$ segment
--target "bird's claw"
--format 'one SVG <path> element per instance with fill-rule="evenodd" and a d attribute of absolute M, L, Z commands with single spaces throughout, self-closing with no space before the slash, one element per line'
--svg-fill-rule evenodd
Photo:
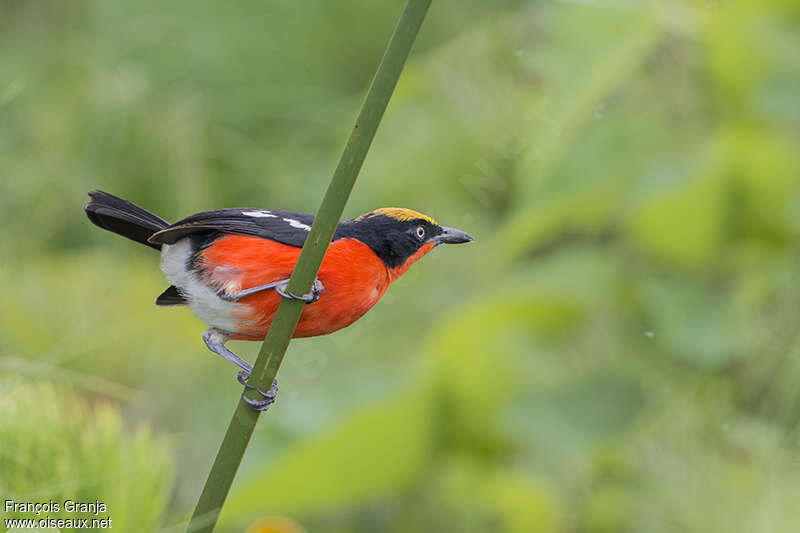
<path fill-rule="evenodd" d="M 257 411 L 266 411 L 275 401 L 277 393 L 277 380 L 273 380 L 272 386 L 266 393 L 258 387 L 250 384 L 247 381 L 250 374 L 244 371 L 238 373 L 237 380 L 247 389 L 255 390 L 265 399 L 261 400 L 252 400 L 246 396 L 246 390 L 242 392 L 242 400 L 246 403 L 253 409 Z"/>
<path fill-rule="evenodd" d="M 274 288 L 279 295 L 285 298 L 293 299 L 302 301 L 308 304 L 316 302 L 320 298 L 320 294 L 326 289 L 319 279 L 315 278 L 310 292 L 301 296 L 296 295 L 288 291 L 287 288 L 289 283 L 288 279 L 277 284 Z"/>

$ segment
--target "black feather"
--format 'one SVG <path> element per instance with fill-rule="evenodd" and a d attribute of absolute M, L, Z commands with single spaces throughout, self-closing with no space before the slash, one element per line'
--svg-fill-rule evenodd
<path fill-rule="evenodd" d="M 151 236 L 149 242 L 155 245 L 173 244 L 187 235 L 216 232 L 251 236 L 273 240 L 291 246 L 302 247 L 309 232 L 305 227 L 310 227 L 314 219 L 313 215 L 293 212 L 244 208 L 228 208 L 195 214 L 165 228 Z M 261 216 L 250 216 L 243 213 L 257 213 Z"/>
<path fill-rule="evenodd" d="M 170 286 L 158 296 L 155 302 L 157 306 L 164 306 L 185 305 L 188 303 L 175 286 Z"/>
<path fill-rule="evenodd" d="M 169 226 L 168 222 L 138 206 L 128 201 L 105 192 L 97 190 L 89 193 L 91 202 L 85 206 L 85 211 L 88 217 L 95 225 L 156 249 L 160 249 L 161 245 L 147 241 L 153 234 Z"/>

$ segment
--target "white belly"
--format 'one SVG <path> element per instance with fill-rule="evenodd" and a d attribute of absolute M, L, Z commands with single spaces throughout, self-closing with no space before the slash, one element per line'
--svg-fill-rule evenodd
<path fill-rule="evenodd" d="M 161 255 L 161 268 L 165 275 L 168 282 L 175 286 L 186 299 L 189 307 L 199 319 L 208 325 L 233 333 L 237 332 L 236 324 L 240 319 L 235 318 L 234 313 L 241 314 L 246 312 L 242 304 L 227 301 L 219 298 L 215 290 L 207 285 L 193 272 L 187 270 L 187 265 L 193 252 L 190 239 L 184 238 L 172 245 L 162 244 Z"/>

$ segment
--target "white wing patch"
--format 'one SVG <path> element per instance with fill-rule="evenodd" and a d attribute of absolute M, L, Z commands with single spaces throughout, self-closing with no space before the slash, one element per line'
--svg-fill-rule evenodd
<path fill-rule="evenodd" d="M 306 231 L 310 231 L 311 227 L 310 226 L 299 221 L 294 219 L 284 217 L 283 220 L 288 223 L 289 223 L 289 225 L 295 228 L 302 229 Z"/>
<path fill-rule="evenodd" d="M 277 218 L 277 215 L 265 210 L 252 210 L 248 211 L 241 211 L 241 214 L 247 216 L 261 218 Z M 281 219 L 286 222 L 291 226 L 298 229 L 302 229 L 306 231 L 310 231 L 311 227 L 309 225 L 305 224 L 298 220 L 285 217 Z"/>
<path fill-rule="evenodd" d="M 256 211 L 242 211 L 241 214 L 246 216 L 264 218 L 277 218 L 277 215 L 272 214 L 268 211 L 262 210 Z"/>

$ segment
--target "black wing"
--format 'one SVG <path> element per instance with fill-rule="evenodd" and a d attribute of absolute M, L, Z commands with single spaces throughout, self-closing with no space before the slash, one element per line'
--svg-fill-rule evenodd
<path fill-rule="evenodd" d="M 314 219 L 314 215 L 283 211 L 243 208 L 229 208 L 195 214 L 177 222 L 153 234 L 148 240 L 154 244 L 172 244 L 188 235 L 214 232 L 245 235 L 269 239 L 291 246 L 302 247 L 304 243 Z"/>

